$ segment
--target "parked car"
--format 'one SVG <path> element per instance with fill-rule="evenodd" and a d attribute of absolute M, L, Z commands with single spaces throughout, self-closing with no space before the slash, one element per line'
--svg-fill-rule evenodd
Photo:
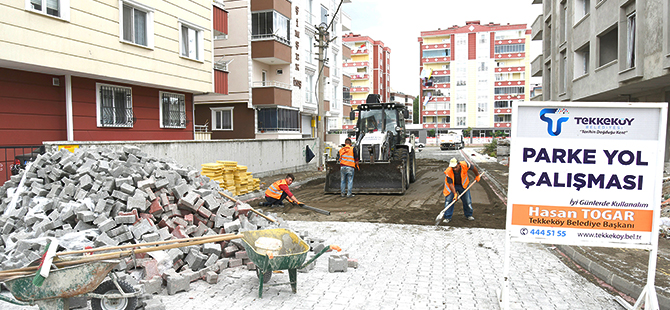
<path fill-rule="evenodd" d="M 44 152 L 41 148 L 37 148 L 32 151 L 33 152 L 17 155 L 16 154 L 14 162 L 10 168 L 12 175 L 16 175 L 27 166 L 28 163 L 34 161 L 38 156 Z"/>

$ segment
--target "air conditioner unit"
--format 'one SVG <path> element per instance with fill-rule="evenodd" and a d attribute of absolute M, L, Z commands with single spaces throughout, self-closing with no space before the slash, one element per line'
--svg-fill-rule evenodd
<path fill-rule="evenodd" d="M 52 85 L 55 86 L 60 86 L 60 79 L 58 78 L 52 78 Z"/>

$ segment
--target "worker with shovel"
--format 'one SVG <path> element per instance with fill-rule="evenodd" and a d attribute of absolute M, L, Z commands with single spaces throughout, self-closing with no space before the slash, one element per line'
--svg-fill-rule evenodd
<path fill-rule="evenodd" d="M 476 220 L 473 216 L 473 211 L 471 197 L 469 191 L 470 178 L 469 180 L 468 172 L 471 168 L 475 175 L 475 181 L 480 182 L 480 174 L 476 167 L 471 165 L 466 161 L 459 161 L 455 158 L 451 158 L 449 166 L 444 172 L 445 174 L 445 183 L 443 193 L 445 196 L 445 209 L 443 223 L 450 223 L 452 216 L 455 202 L 460 197 L 462 201 L 464 214 L 467 219 L 471 221 Z"/>
<path fill-rule="evenodd" d="M 265 193 L 265 197 L 266 201 L 262 201 L 258 204 L 261 206 L 269 206 L 274 207 L 279 206 L 283 206 L 283 200 L 288 197 L 294 202 L 299 203 L 293 194 L 289 190 L 288 186 L 292 184 L 295 179 L 294 175 L 289 173 L 284 180 L 282 179 L 275 182 L 267 189 Z"/>

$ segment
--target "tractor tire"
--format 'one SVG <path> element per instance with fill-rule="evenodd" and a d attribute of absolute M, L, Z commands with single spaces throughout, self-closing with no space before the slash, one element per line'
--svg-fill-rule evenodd
<path fill-rule="evenodd" d="M 416 180 L 416 155 L 415 157 L 416 152 L 411 152 L 410 155 L 410 174 L 409 179 L 410 183 L 414 183 Z"/>
<path fill-rule="evenodd" d="M 135 310 L 137 303 L 137 297 L 130 297 L 132 298 L 109 299 L 104 299 L 91 298 L 91 308 L 94 310 Z M 120 293 L 113 281 L 109 280 L 99 285 L 94 291 L 94 293 L 103 295 L 108 294 L 116 294 Z M 125 293 L 133 293 L 134 291 L 133 287 L 128 283 L 122 280 L 118 280 L 119 285 Z"/>
<path fill-rule="evenodd" d="M 400 157 L 404 165 L 403 177 L 405 180 L 405 189 L 409 189 L 411 171 L 411 167 L 409 159 L 409 155 L 408 150 L 404 149 L 400 149 Z"/>

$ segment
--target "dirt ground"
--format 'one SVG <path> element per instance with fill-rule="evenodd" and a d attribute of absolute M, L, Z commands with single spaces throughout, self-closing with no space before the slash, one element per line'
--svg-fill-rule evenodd
<path fill-rule="evenodd" d="M 277 212 L 279 216 L 287 220 L 316 221 L 354 221 L 405 224 L 434 225 L 436 217 L 444 207 L 444 196 L 442 192 L 444 183 L 444 170 L 447 166 L 447 162 L 428 158 L 418 158 L 417 163 L 417 175 L 416 182 L 411 184 L 405 195 L 380 194 L 376 195 L 366 194 L 360 194 L 350 198 L 342 197 L 338 194 L 324 194 L 324 178 L 316 179 L 291 190 L 300 201 L 312 207 L 330 211 L 330 216 L 325 215 L 287 204 L 282 208 L 273 208 L 261 207 L 266 211 Z M 461 202 L 457 201 L 450 227 L 469 227 L 505 229 L 506 206 L 496 196 L 486 182 L 480 182 L 471 188 L 475 221 L 467 221 L 464 216 Z M 302 175 L 296 174 L 298 181 Z"/>
<path fill-rule="evenodd" d="M 330 211 L 330 216 L 287 204 L 282 208 L 258 207 L 266 211 L 274 212 L 286 220 L 313 221 L 350 221 L 429 225 L 435 225 L 435 218 L 444 206 L 444 197 L 442 193 L 444 178 L 443 172 L 447 165 L 448 160 L 452 157 L 463 159 L 459 151 L 441 151 L 437 149 L 425 148 L 417 155 L 417 178 L 404 195 L 357 195 L 351 198 L 345 198 L 338 195 L 324 194 L 324 172 L 301 172 L 296 174 L 298 186 L 291 186 L 291 190 L 300 201 L 310 206 Z M 464 217 L 460 200 L 456 205 L 453 218 L 448 226 L 459 227 L 505 229 L 506 221 L 506 203 L 508 168 L 495 162 L 485 162 L 476 164 L 488 176 L 482 178 L 482 182 L 472 187 L 473 206 L 475 221 L 467 221 Z M 613 273 L 618 275 L 633 283 L 642 286 L 646 283 L 646 273 L 649 260 L 649 253 L 643 250 L 599 247 L 580 247 L 572 246 L 575 250 Z M 657 263 L 655 283 L 659 294 L 670 297 L 670 239 L 659 238 L 659 251 Z M 563 260 L 565 264 L 591 281 L 607 290 L 613 295 L 621 295 L 608 285 L 603 285 L 601 281 L 556 250 L 556 255 Z M 268 185 L 283 177 L 283 174 L 260 179 Z M 259 200 L 246 201 L 256 207 Z M 262 191 L 256 196 L 263 197 Z M 464 151 L 474 152 L 471 148 Z M 556 249 L 550 245 L 546 246 Z"/>

